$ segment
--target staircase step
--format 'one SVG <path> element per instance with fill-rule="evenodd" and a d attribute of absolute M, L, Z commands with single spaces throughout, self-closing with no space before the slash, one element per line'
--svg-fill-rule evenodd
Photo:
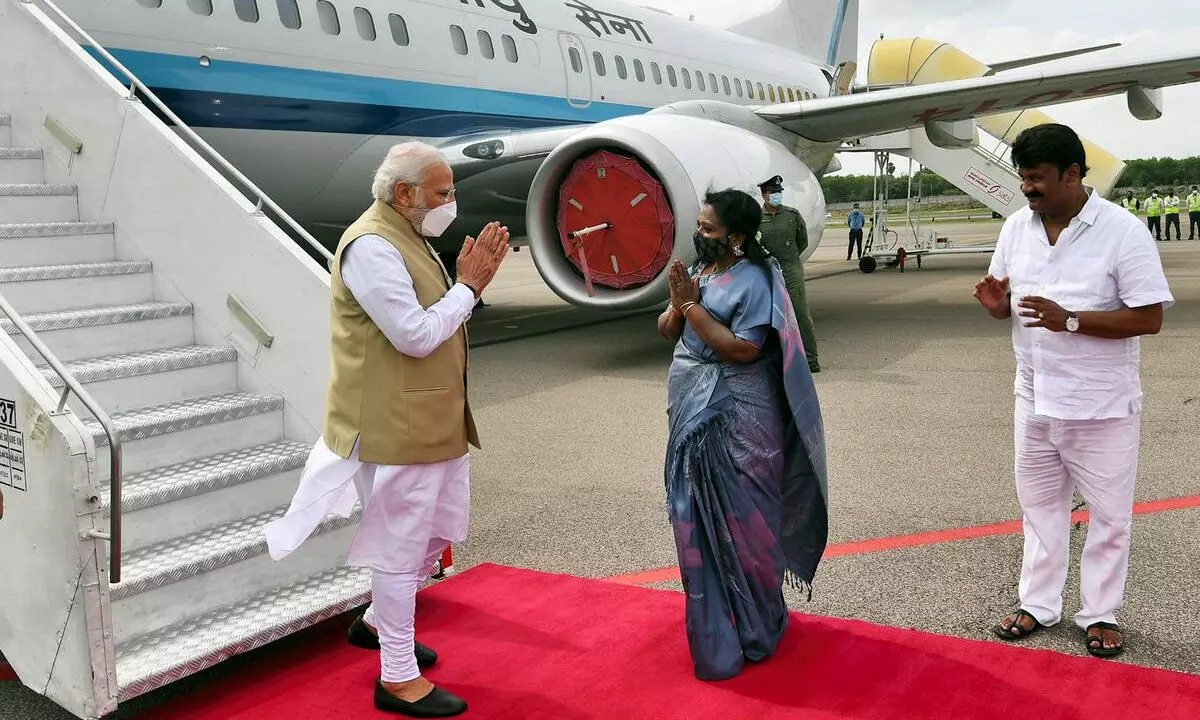
<path fill-rule="evenodd" d="M 113 626 L 118 638 L 131 639 L 176 624 L 186 617 L 199 615 L 282 585 L 286 585 L 343 563 L 361 515 L 358 506 L 348 518 L 331 516 L 321 523 L 301 549 L 282 561 L 276 562 L 267 553 L 264 525 L 282 516 L 286 510 L 285 506 L 126 554 L 123 559 L 123 579 L 111 588 Z"/>
<path fill-rule="evenodd" d="M 108 413 L 121 412 L 129 409 L 178 401 L 191 397 L 217 395 L 235 390 L 237 386 L 236 350 L 230 347 L 200 346 L 192 345 L 79 360 L 65 364 L 66 368 L 88 391 Z M 66 385 L 63 379 L 50 367 L 43 365 L 40 370 L 53 388 L 60 389 Z M 71 394 L 69 404 L 76 413 L 87 416 L 86 411 L 76 396 Z"/>
<path fill-rule="evenodd" d="M 50 312 L 87 307 L 105 307 L 150 302 L 154 297 L 152 266 L 149 261 L 107 261 L 88 263 L 77 263 L 0 268 L 0 291 L 20 313 Z"/>
<path fill-rule="evenodd" d="M 151 303 L 29 314 L 22 317 L 44 343 L 64 362 L 99 356 L 191 345 L 194 341 L 191 303 Z M 0 318 L 0 330 L 12 336 L 18 346 L 38 364 L 44 362 L 7 318 Z"/>
<path fill-rule="evenodd" d="M 126 550 L 131 551 L 242 518 L 277 508 L 280 502 L 293 494 L 312 445 L 284 440 L 128 476 L 122 483 L 122 507 L 125 518 L 123 542 Z M 111 514 L 111 505 L 106 488 L 103 494 L 102 512 L 106 518 Z"/>
<path fill-rule="evenodd" d="M 195 398 L 109 414 L 123 447 L 123 473 L 128 475 L 280 440 L 282 436 L 282 411 L 284 403 L 281 396 L 233 392 L 225 394 Z M 109 478 L 108 438 L 97 420 L 89 416 L 81 416 L 96 445 L 99 475 L 106 482 Z"/>
<path fill-rule="evenodd" d="M 20 223 L 78 221 L 79 217 L 76 186 L 70 185 L 22 183 L 0 184 L 0 217 L 10 222 Z"/>
<path fill-rule="evenodd" d="M 370 597 L 370 570 L 342 566 L 276 590 L 265 592 L 239 603 L 228 605 L 129 642 L 119 642 L 116 648 L 119 701 L 124 702 L 213 666 L 233 656 L 253 650 L 366 604 Z"/>
<path fill-rule="evenodd" d="M 114 225 L 110 222 L 63 222 L 49 223 L 0 224 L 0 267 L 16 267 L 46 263 L 81 263 L 111 260 L 115 258 Z"/>
<path fill-rule="evenodd" d="M 43 151 L 39 148 L 14 148 L 0 146 L 0 184 L 39 184 L 44 182 L 43 161 Z"/>

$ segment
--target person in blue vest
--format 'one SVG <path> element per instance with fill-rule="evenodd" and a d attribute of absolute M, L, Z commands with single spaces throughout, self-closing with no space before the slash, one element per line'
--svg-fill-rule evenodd
<path fill-rule="evenodd" d="M 849 236 L 849 243 L 847 251 L 847 261 L 851 260 L 851 255 L 857 244 L 857 258 L 861 260 L 862 254 L 863 228 L 865 224 L 865 216 L 859 209 L 859 203 L 854 203 L 851 211 L 848 216 Z"/>

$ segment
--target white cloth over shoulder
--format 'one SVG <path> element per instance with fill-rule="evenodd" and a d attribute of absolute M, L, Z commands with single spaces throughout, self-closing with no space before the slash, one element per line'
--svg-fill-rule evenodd
<path fill-rule="evenodd" d="M 349 517 L 358 501 L 364 506 L 363 518 L 346 563 L 387 573 L 420 572 L 432 537 L 455 543 L 465 540 L 469 521 L 469 454 L 439 463 L 404 465 L 384 465 L 361 462 L 357 442 L 349 458 L 341 458 L 329 449 L 321 436 L 311 450 L 294 497 L 284 516 L 264 526 L 269 554 L 277 562 L 296 550 L 328 516 Z M 342 279 L 355 298 L 400 353 L 424 358 L 453 335 L 469 317 L 475 302 L 474 294 L 464 285 L 454 284 L 441 300 L 426 309 L 420 305 L 401 254 L 387 241 L 378 235 L 364 235 L 342 251 Z"/>
<path fill-rule="evenodd" d="M 1017 397 L 1033 402 L 1035 414 L 1058 419 L 1080 420 L 1122 418 L 1141 412 L 1140 338 L 1109 339 L 1023 326 L 1030 319 L 1021 317 L 1018 304 L 1023 296 L 1042 296 L 1070 311 L 1106 311 L 1160 304 L 1169 309 L 1174 303 L 1155 243 L 1145 225 L 1127 211 L 1103 198 L 1089 187 L 1089 200 L 1052 246 L 1040 217 L 1027 206 L 1006 219 L 988 271 L 993 277 L 1010 280 L 1013 345 L 1017 364 L 1014 388 Z"/>

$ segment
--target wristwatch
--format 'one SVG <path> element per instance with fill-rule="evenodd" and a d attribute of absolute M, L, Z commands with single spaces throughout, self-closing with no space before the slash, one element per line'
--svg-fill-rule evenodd
<path fill-rule="evenodd" d="M 1075 312 L 1068 311 L 1065 325 L 1067 332 L 1077 332 L 1079 329 L 1079 318 Z"/>

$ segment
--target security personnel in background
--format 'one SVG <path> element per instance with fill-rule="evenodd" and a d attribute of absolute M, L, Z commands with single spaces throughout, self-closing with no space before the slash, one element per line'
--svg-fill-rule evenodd
<path fill-rule="evenodd" d="M 1132 214 L 1136 216 L 1140 207 L 1140 203 L 1138 199 L 1135 198 L 1132 190 L 1127 190 L 1127 196 L 1121 201 L 1121 205 Z"/>
<path fill-rule="evenodd" d="M 1191 192 L 1186 198 L 1189 216 L 1189 240 L 1196 239 L 1197 230 L 1200 225 L 1200 191 L 1195 184 L 1191 188 Z"/>
<path fill-rule="evenodd" d="M 1164 198 L 1165 216 L 1166 216 L 1165 227 L 1166 240 L 1170 242 L 1170 233 L 1172 225 L 1175 225 L 1177 240 L 1182 240 L 1179 215 L 1181 202 L 1179 197 L 1172 188 L 1169 195 Z"/>
<path fill-rule="evenodd" d="M 779 262 L 798 323 L 810 371 L 815 373 L 820 371 L 817 352 L 814 325 L 807 303 L 802 255 L 808 247 L 807 229 L 804 220 L 796 209 L 783 205 L 783 192 L 782 177 L 777 175 L 759 184 L 764 204 L 764 210 L 760 228 L 762 245 Z"/>
<path fill-rule="evenodd" d="M 1148 227 L 1154 233 L 1156 241 L 1161 241 L 1161 216 L 1163 212 L 1163 203 L 1156 190 L 1154 190 L 1149 198 L 1145 201 L 1145 205 Z"/>

